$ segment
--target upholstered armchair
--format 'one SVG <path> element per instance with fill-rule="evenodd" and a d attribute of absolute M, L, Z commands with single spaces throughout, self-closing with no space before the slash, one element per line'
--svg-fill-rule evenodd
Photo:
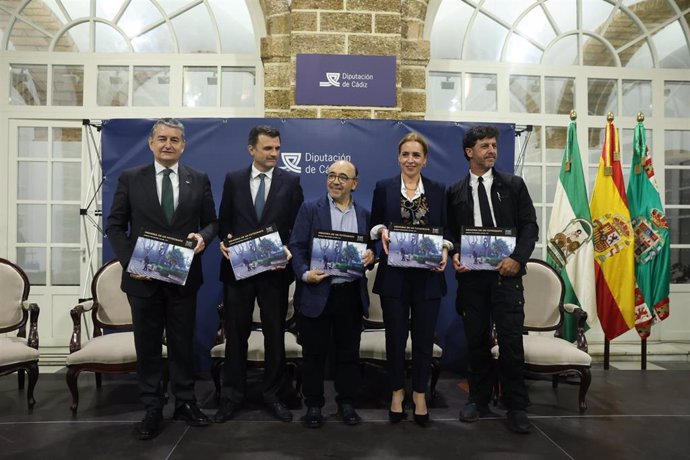
<path fill-rule="evenodd" d="M 79 400 L 77 381 L 80 373 L 84 371 L 95 372 L 97 389 L 101 387 L 103 373 L 135 373 L 137 359 L 132 328 L 131 309 L 125 293 L 120 288 L 122 268 L 118 261 L 114 260 L 102 266 L 94 277 L 91 286 L 92 298 L 75 306 L 70 312 L 73 323 L 73 331 L 70 342 L 70 353 L 67 357 L 67 370 L 66 381 L 72 396 L 71 410 L 76 413 Z M 82 342 L 82 318 L 90 311 L 93 325 L 93 338 Z M 161 343 L 164 359 L 167 355 L 167 350 L 161 337 Z M 167 379 L 164 379 L 163 388 L 167 387 Z"/>
<path fill-rule="evenodd" d="M 525 359 L 525 369 L 527 373 L 551 375 L 553 388 L 557 388 L 559 377 L 571 374 L 579 376 L 580 381 L 578 399 L 579 411 L 584 412 L 587 408 L 585 397 L 591 382 L 591 357 L 588 353 L 587 342 L 584 333 L 587 313 L 575 304 L 564 304 L 565 285 L 559 273 L 544 261 L 530 258 L 526 266 L 526 274 L 523 278 L 525 303 L 524 308 L 525 313 L 523 343 Z M 577 339 L 575 344 L 561 338 L 561 332 L 565 314 L 572 314 L 577 320 Z M 499 346 L 495 345 L 492 350 L 492 355 L 497 359 L 500 353 Z"/>
<path fill-rule="evenodd" d="M 0 333 L 4 334 L 18 331 L 16 336 L 0 337 L 0 375 L 5 375 L 18 371 L 18 385 L 20 390 L 24 388 L 25 373 L 28 374 L 29 382 L 27 392 L 28 409 L 32 409 L 35 404 L 33 393 L 39 374 L 38 362 L 39 358 L 38 344 L 39 345 L 37 324 L 39 313 L 39 308 L 37 304 L 28 302 L 30 287 L 28 278 L 22 269 L 10 261 L 0 258 Z M 26 328 L 28 320 L 29 326 L 28 339 Z"/>
<path fill-rule="evenodd" d="M 290 376 L 294 379 L 297 392 L 301 395 L 301 376 L 302 348 L 298 341 L 294 304 L 293 300 L 295 288 L 295 281 L 289 286 L 289 298 L 285 326 L 286 330 L 284 335 L 286 362 Z M 221 397 L 221 374 L 224 363 L 226 342 L 224 323 L 224 305 L 220 304 L 217 308 L 219 319 L 219 326 L 217 331 L 215 343 L 210 352 L 212 360 L 211 374 L 215 385 L 215 395 L 217 399 Z M 257 368 L 263 368 L 265 359 L 264 338 L 261 328 L 260 309 L 257 302 L 255 303 L 252 320 L 253 326 L 248 340 L 247 361 L 248 367 Z"/>

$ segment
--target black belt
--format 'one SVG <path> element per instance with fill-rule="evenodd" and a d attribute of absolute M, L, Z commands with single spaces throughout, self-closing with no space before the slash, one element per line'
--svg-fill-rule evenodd
<path fill-rule="evenodd" d="M 347 281 L 349 282 L 339 283 L 331 283 L 331 289 L 336 290 L 337 290 L 355 287 L 358 284 L 354 281 Z"/>

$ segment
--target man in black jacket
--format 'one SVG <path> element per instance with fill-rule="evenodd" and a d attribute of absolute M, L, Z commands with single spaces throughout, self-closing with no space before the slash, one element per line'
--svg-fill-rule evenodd
<path fill-rule="evenodd" d="M 456 240 L 456 248 L 460 248 L 459 240 L 462 226 L 494 227 L 508 227 L 516 230 L 517 240 L 513 253 L 498 263 L 496 271 L 472 270 L 461 264 L 459 254 L 455 253 L 452 258 L 458 284 L 456 308 L 463 317 L 470 358 L 469 388 L 470 396 L 459 417 L 462 422 L 472 422 L 489 413 L 488 405 L 492 390 L 490 329 L 491 321 L 495 322 L 500 350 L 499 373 L 503 390 L 503 402 L 507 408 L 508 429 L 518 433 L 528 433 L 532 428 L 525 411 L 529 401 L 523 376 L 524 356 L 522 333 L 524 318 L 524 301 L 522 281 L 526 264 L 538 238 L 538 228 L 535 209 L 522 177 L 496 171 L 498 129 L 492 126 L 475 126 L 465 134 L 463 144 L 465 156 L 469 162 L 469 174 L 448 189 L 448 218 L 450 229 Z"/>

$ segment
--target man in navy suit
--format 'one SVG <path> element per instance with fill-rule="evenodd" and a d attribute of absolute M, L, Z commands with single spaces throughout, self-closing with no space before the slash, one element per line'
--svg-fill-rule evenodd
<path fill-rule="evenodd" d="M 225 328 L 227 340 L 223 376 L 222 399 L 213 420 L 219 423 L 232 419 L 243 402 L 246 394 L 246 367 L 248 344 L 255 301 L 259 304 L 266 352 L 264 373 L 263 398 L 268 410 L 278 419 L 287 422 L 292 421 L 292 414 L 278 396 L 285 380 L 285 361 L 284 328 L 288 305 L 288 289 L 294 277 L 290 268 L 282 267 L 240 280 L 236 280 L 229 261 L 228 249 L 221 240 L 220 248 L 224 256 L 221 262 L 220 277 L 224 284 Z M 280 132 L 271 126 L 258 126 L 251 129 L 248 141 L 248 150 L 253 159 L 252 166 L 226 174 L 219 214 L 220 232 L 221 239 L 242 235 L 273 224 L 277 226 L 282 242 L 287 245 L 298 210 L 303 201 L 303 193 L 298 176 L 275 167 L 280 156 Z"/>
<path fill-rule="evenodd" d="M 326 357 L 332 330 L 335 341 L 335 385 L 339 416 L 346 425 L 358 425 L 362 420 L 353 408 L 360 382 L 359 349 L 363 315 L 367 315 L 369 303 L 366 277 L 355 280 L 330 275 L 319 269 L 310 269 L 313 235 L 316 230 L 333 230 L 367 235 L 369 227 L 369 212 L 354 202 L 351 194 L 358 185 L 357 169 L 351 162 L 341 160 L 334 163 L 328 168 L 327 181 L 328 194 L 316 200 L 305 202 L 301 207 L 294 226 L 290 242 L 290 250 L 293 256 L 292 263 L 298 285 L 294 302 L 299 311 L 298 324 L 303 350 L 303 391 L 307 411 L 302 420 L 306 427 L 317 428 L 323 425 L 321 409 L 324 405 L 324 377 Z M 374 253 L 368 248 L 363 256 L 363 263 L 366 267 L 374 262 Z"/>
<path fill-rule="evenodd" d="M 148 142 L 155 163 L 126 170 L 121 174 L 107 221 L 106 234 L 122 267 L 127 268 L 138 236 L 144 229 L 176 237 L 196 240 L 195 254 L 185 285 L 179 286 L 123 271 L 121 288 L 126 293 L 131 306 L 137 359 L 137 375 L 140 394 L 147 411 L 144 419 L 135 429 L 135 436 L 140 439 L 150 439 L 158 435 L 163 425 L 162 413 L 164 390 L 161 386 L 163 363 L 161 355 L 163 334 L 166 333 L 172 391 L 176 398 L 175 419 L 181 419 L 193 426 L 207 426 L 210 420 L 196 405 L 194 391 L 193 346 L 196 312 L 196 294 L 203 281 L 200 254 L 217 233 L 218 225 L 210 183 L 207 174 L 177 163 L 185 148 L 185 127 L 176 119 L 160 119 L 153 125 Z"/>

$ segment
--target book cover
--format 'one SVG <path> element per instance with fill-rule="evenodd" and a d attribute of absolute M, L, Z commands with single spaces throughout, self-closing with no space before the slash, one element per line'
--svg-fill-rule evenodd
<path fill-rule="evenodd" d="M 365 235 L 353 233 L 328 230 L 315 230 L 313 240 L 310 265 L 310 269 L 321 270 L 333 276 L 348 278 L 356 278 L 364 276 L 363 256 L 367 248 Z"/>
<path fill-rule="evenodd" d="M 487 227 L 462 227 L 461 231 L 460 246 L 460 261 L 462 265 L 473 270 L 495 270 L 498 263 L 506 257 L 510 256 L 515 249 L 517 232 L 515 228 Z"/>
<path fill-rule="evenodd" d="M 150 231 L 144 230 L 138 237 L 127 268 L 127 272 L 174 284 L 181 285 L 185 284 L 194 255 L 194 249 L 198 241 L 179 238 Z"/>
<path fill-rule="evenodd" d="M 442 257 L 443 235 L 441 227 L 419 226 L 412 226 L 396 224 L 389 225 L 389 234 L 390 238 L 388 258 L 388 265 L 392 266 L 410 268 L 422 268 L 431 269 L 439 267 Z"/>
<path fill-rule="evenodd" d="M 278 266 L 285 266 L 288 262 L 280 236 L 275 225 L 266 227 L 225 241 L 225 245 L 229 247 L 230 262 L 236 279 L 245 279 L 272 269 Z"/>

